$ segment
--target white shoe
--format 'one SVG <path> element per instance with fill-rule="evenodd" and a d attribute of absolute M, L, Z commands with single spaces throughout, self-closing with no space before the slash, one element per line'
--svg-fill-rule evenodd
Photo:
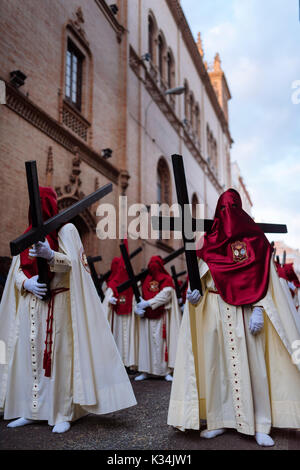
<path fill-rule="evenodd" d="M 12 428 L 24 426 L 30 424 L 31 424 L 35 421 L 32 420 L 21 417 L 21 418 L 15 420 L 11 422 L 7 425 L 7 427 Z"/>
<path fill-rule="evenodd" d="M 134 378 L 135 381 L 142 381 L 148 378 L 148 374 L 144 373 L 143 373 L 139 375 Z"/>
<path fill-rule="evenodd" d="M 200 433 L 200 437 L 208 439 L 214 438 L 225 433 L 226 430 L 223 428 L 215 430 L 208 431 L 210 430 L 206 430 L 208 429 L 204 430 Z"/>
<path fill-rule="evenodd" d="M 255 438 L 258 445 L 263 446 L 270 447 L 275 445 L 274 441 L 273 440 L 268 434 L 256 432 L 255 434 Z"/>
<path fill-rule="evenodd" d="M 51 431 L 54 433 L 63 433 L 69 430 L 71 426 L 69 422 L 63 422 L 54 426 L 53 430 Z"/>
<path fill-rule="evenodd" d="M 169 374 L 168 374 L 163 378 L 167 381 L 173 381 L 173 377 Z"/>

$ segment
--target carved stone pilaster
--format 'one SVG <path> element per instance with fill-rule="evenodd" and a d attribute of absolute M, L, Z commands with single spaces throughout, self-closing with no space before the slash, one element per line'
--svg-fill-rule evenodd
<path fill-rule="evenodd" d="M 127 170 L 120 170 L 119 179 L 119 184 L 121 188 L 121 194 L 124 195 L 126 194 L 127 186 L 128 188 L 130 176 Z"/>
<path fill-rule="evenodd" d="M 49 146 L 48 151 L 47 159 L 46 174 L 46 186 L 48 186 L 52 187 L 53 185 L 53 174 L 54 170 L 53 161 L 53 153 L 52 146 Z"/>

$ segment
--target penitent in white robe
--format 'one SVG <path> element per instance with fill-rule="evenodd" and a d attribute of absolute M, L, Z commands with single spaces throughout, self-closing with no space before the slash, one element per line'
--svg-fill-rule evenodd
<path fill-rule="evenodd" d="M 232 428 L 244 434 L 252 435 L 256 432 L 269 433 L 271 427 L 300 428 L 300 366 L 293 363 L 292 359 L 294 342 L 300 339 L 296 325 L 274 267 L 271 260 L 269 288 L 266 296 L 256 304 L 264 308 L 264 329 L 254 337 L 249 331 L 250 307 L 238 307 L 230 305 L 223 301 L 219 294 L 211 292 L 216 290 L 211 274 L 206 263 L 200 261 L 200 273 L 203 286 L 204 297 L 196 307 L 187 302 L 181 327 L 168 414 L 168 424 L 181 430 L 190 429 L 200 430 L 200 419 L 207 419 L 207 429 Z"/>
<path fill-rule="evenodd" d="M 54 309 L 52 362 L 51 378 L 45 377 L 42 366 L 45 343 L 48 303 L 40 300 L 32 294 L 22 289 L 22 283 L 26 278 L 20 267 L 20 257 L 14 257 L 0 307 L 0 339 L 6 343 L 7 363 L 0 366 L 0 407 L 4 412 L 4 419 L 23 417 L 35 420 L 46 420 L 52 426 L 64 421 L 72 421 L 87 413 L 105 414 L 137 404 L 132 388 L 116 346 L 98 296 L 86 266 L 86 260 L 78 232 L 73 224 L 66 224 L 59 232 L 59 252 L 55 254 L 51 269 L 55 274 L 50 288 L 66 287 L 70 289 L 55 296 Z"/>
<path fill-rule="evenodd" d="M 163 376 L 169 374 L 174 367 L 175 362 L 177 342 L 180 326 L 181 316 L 175 291 L 172 287 L 164 287 L 156 296 L 149 300 L 150 306 L 153 310 L 163 305 L 165 306 L 165 313 L 160 319 L 137 318 L 139 333 L 138 370 L 152 375 Z M 166 339 L 163 338 L 163 326 L 165 322 L 166 328 Z M 165 358 L 166 347 L 168 358 L 167 362 Z"/>
<path fill-rule="evenodd" d="M 109 303 L 109 299 L 114 296 L 111 288 L 108 288 L 105 293 L 105 297 L 102 304 L 112 331 L 115 341 L 122 359 L 125 366 L 133 368 L 137 366 L 138 356 L 138 331 L 136 325 L 136 320 L 134 312 L 135 299 L 133 297 L 131 314 L 127 315 L 119 315 L 114 312 L 113 305 Z"/>
<path fill-rule="evenodd" d="M 294 298 L 292 295 L 290 289 L 288 285 L 288 281 L 282 278 L 279 278 L 280 283 L 282 287 L 282 289 L 285 295 L 291 311 L 293 313 L 294 319 L 299 333 L 300 335 L 300 313 L 297 308 L 299 307 L 298 293 L 298 289 L 296 290 Z"/>

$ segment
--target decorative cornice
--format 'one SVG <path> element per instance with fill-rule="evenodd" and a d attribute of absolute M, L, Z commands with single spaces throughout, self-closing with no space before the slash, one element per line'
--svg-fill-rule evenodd
<path fill-rule="evenodd" d="M 207 176 L 218 192 L 222 192 L 223 188 L 209 167 L 206 161 L 201 154 L 199 150 L 177 116 L 169 103 L 157 84 L 148 71 L 144 63 L 134 50 L 132 46 L 130 46 L 129 64 L 136 75 L 144 84 L 146 88 L 153 100 L 161 110 L 175 130 L 181 139 L 183 131 L 183 138 L 188 148 Z"/>
<path fill-rule="evenodd" d="M 117 41 L 120 43 L 122 41 L 122 37 L 126 29 L 117 21 L 116 17 L 112 12 L 107 3 L 105 0 L 95 0 L 96 5 L 98 6 L 105 17 L 111 26 L 114 30 L 116 34 Z"/>
<path fill-rule="evenodd" d="M 83 141 L 61 124 L 46 113 L 23 94 L 6 81 L 6 106 L 10 109 L 15 112 L 50 138 L 58 143 L 72 153 L 75 153 L 77 148 L 81 159 L 111 181 L 117 185 L 119 176 L 119 170 L 103 158 Z"/>
<path fill-rule="evenodd" d="M 227 136 L 231 144 L 233 143 L 228 124 L 223 111 L 219 104 L 218 100 L 200 54 L 183 11 L 178 0 L 166 0 L 172 14 L 181 32 L 186 45 L 197 70 L 204 85 L 213 107 L 220 122 L 223 131 Z"/>

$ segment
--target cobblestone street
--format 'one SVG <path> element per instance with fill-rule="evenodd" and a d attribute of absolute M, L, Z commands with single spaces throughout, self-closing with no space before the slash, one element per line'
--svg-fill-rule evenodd
<path fill-rule="evenodd" d="M 103 416 L 90 415 L 81 419 L 73 424 L 70 431 L 61 435 L 52 433 L 50 427 L 44 422 L 16 429 L 7 429 L 5 421 L 0 420 L 0 449 L 55 450 L 55 449 L 76 450 L 186 450 L 270 450 L 258 447 L 253 438 L 241 435 L 233 431 L 229 431 L 223 435 L 212 440 L 199 439 L 199 432 L 191 431 L 184 433 L 173 429 L 166 424 L 169 398 L 171 384 L 161 380 L 152 379 L 142 382 L 132 382 L 138 403 L 138 405 L 129 409 Z M 300 450 L 300 431 L 284 430 L 275 429 L 271 434 L 275 441 L 274 450 Z"/>

